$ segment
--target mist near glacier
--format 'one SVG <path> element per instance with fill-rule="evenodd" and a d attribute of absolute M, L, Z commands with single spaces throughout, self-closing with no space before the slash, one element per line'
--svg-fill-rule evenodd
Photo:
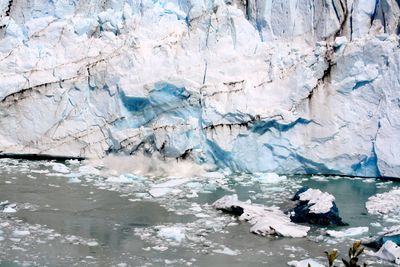
<path fill-rule="evenodd" d="M 90 160 L 87 162 L 93 164 L 101 162 L 100 164 L 105 167 L 102 173 L 118 175 L 129 173 L 145 176 L 162 177 L 192 177 L 201 176 L 206 173 L 204 166 L 188 160 L 166 159 L 159 155 L 154 154 L 150 157 L 145 155 L 110 155 L 105 157 L 100 161 L 96 160 L 91 162 Z"/>

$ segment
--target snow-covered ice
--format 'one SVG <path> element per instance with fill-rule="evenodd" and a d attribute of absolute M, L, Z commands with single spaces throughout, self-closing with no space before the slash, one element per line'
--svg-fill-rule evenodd
<path fill-rule="evenodd" d="M 366 207 L 369 213 L 372 214 L 383 215 L 396 216 L 400 215 L 400 189 L 395 189 L 390 191 L 372 196 L 370 197 L 366 203 Z"/>
<path fill-rule="evenodd" d="M 302 193 L 299 195 L 300 199 L 300 201 L 308 201 L 309 204 L 311 204 L 310 209 L 309 207 L 311 213 L 322 214 L 329 212 L 330 210 L 333 206 L 333 202 L 336 198 L 334 196 L 326 192 L 322 192 L 321 190 L 317 189 L 311 189 L 311 188 L 306 191 Z"/>
<path fill-rule="evenodd" d="M 309 227 L 296 224 L 290 222 L 290 218 L 277 208 L 275 207 L 267 207 L 239 201 L 237 195 L 227 195 L 213 203 L 213 207 L 217 209 L 232 213 L 239 216 L 239 219 L 247 221 L 252 225 L 250 231 L 256 234 L 263 235 L 277 235 L 289 237 L 305 237 L 310 229 Z"/>
<path fill-rule="evenodd" d="M 327 233 L 330 236 L 338 238 L 358 236 L 363 234 L 368 233 L 369 229 L 368 227 L 352 227 L 354 228 L 349 228 L 341 231 L 333 230 L 328 230 Z"/>

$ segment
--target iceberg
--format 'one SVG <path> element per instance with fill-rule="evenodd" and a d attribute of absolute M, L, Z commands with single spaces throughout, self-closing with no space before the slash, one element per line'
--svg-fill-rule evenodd
<path fill-rule="evenodd" d="M 248 221 L 252 226 L 250 230 L 252 233 L 264 236 L 270 235 L 274 235 L 297 238 L 307 236 L 307 232 L 311 229 L 309 227 L 296 224 L 290 222 L 290 218 L 277 208 L 251 204 L 239 201 L 237 195 L 226 195 L 212 204 L 215 209 L 220 210 L 239 216 L 239 220 Z"/>
<path fill-rule="evenodd" d="M 375 253 L 371 252 L 368 253 L 369 255 L 377 257 L 382 259 L 388 261 L 398 264 L 400 264 L 400 247 L 395 243 L 389 240 L 383 244 L 383 245 L 379 250 L 379 251 Z"/>
<path fill-rule="evenodd" d="M 377 215 L 381 215 L 396 216 L 394 217 L 400 216 L 400 189 L 395 189 L 388 192 L 378 194 L 370 197 L 366 203 L 366 207 L 368 211 L 368 213 Z"/>
<path fill-rule="evenodd" d="M 307 223 L 323 225 L 334 225 L 343 226 L 348 224 L 344 223 L 339 215 L 339 211 L 334 201 L 335 197 L 327 192 L 323 192 L 318 189 L 314 189 L 304 186 L 298 190 L 292 200 L 297 202 L 296 207 L 289 211 L 290 218 L 293 222 L 300 223 Z"/>

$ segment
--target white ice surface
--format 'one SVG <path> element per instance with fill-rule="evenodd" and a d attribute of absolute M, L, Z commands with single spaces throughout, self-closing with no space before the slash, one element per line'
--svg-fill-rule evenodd
<path fill-rule="evenodd" d="M 388 192 L 383 193 L 375 195 L 376 196 L 371 196 L 366 203 L 366 207 L 368 211 L 368 213 L 372 214 L 391 215 L 396 215 L 400 214 L 400 189 L 395 189 Z"/>
<path fill-rule="evenodd" d="M 180 160 L 185 157 L 216 169 L 250 172 L 303 173 L 331 173 L 370 176 L 400 176 L 400 148 L 397 144 L 400 134 L 399 86 L 398 71 L 400 67 L 397 31 L 400 11 L 397 1 L 392 0 L 378 5 L 376 0 L 352 1 L 340 8 L 337 1 L 311 5 L 307 2 L 286 0 L 253 2 L 247 6 L 244 1 L 113 1 L 84 1 L 18 1 L 7 16 L 0 16 L 1 28 L 0 41 L 0 152 L 15 154 L 37 154 L 74 157 L 101 158 L 113 152 L 131 154 L 160 154 L 165 158 Z M 67 172 L 65 167 L 55 166 L 56 171 Z M 9 2 L 1 1 L 6 8 Z"/>
<path fill-rule="evenodd" d="M 162 238 L 178 242 L 178 243 L 182 242 L 185 238 L 185 229 L 180 227 L 162 227 L 158 232 L 158 236 Z"/>
<path fill-rule="evenodd" d="M 248 221 L 252 226 L 250 230 L 253 233 L 265 236 L 268 235 L 277 235 L 289 237 L 305 237 L 310 229 L 309 227 L 295 224 L 291 222 L 289 217 L 276 207 L 267 207 L 239 201 L 236 195 L 228 195 L 230 196 L 225 196 L 213 203 L 213 207 L 220 210 L 230 210 L 234 207 L 243 209 L 243 213 L 238 219 Z"/>
<path fill-rule="evenodd" d="M 316 261 L 312 259 L 304 259 L 306 260 L 296 261 L 292 261 L 288 262 L 289 267 L 290 266 L 297 267 L 308 267 L 310 265 L 312 267 L 325 267 L 325 265 L 323 265 Z"/>
<path fill-rule="evenodd" d="M 330 210 L 333 206 L 333 202 L 336 198 L 334 196 L 326 192 L 322 192 L 321 190 L 317 189 L 308 189 L 308 190 L 304 192 L 299 195 L 301 201 L 309 201 L 309 204 L 311 204 L 310 210 L 310 214 L 311 213 L 321 214 L 329 212 Z"/>
<path fill-rule="evenodd" d="M 379 250 L 379 251 L 375 253 L 373 252 L 368 252 L 369 255 L 378 257 L 378 258 L 392 262 L 398 264 L 400 264 L 400 247 L 393 242 L 389 240 L 383 244 L 383 245 Z"/>
<path fill-rule="evenodd" d="M 338 238 L 347 237 L 358 236 L 366 233 L 370 230 L 369 229 L 368 227 L 355 227 L 353 228 L 349 228 L 345 230 L 341 231 L 332 230 L 328 230 L 327 233 L 330 236 Z"/>

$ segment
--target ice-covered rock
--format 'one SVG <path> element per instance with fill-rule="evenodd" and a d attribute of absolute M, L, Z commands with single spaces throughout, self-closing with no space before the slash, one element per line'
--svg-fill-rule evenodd
<path fill-rule="evenodd" d="M 12 0 L 0 7 L 0 147 L 1 153 L 58 155 L 73 157 L 103 157 L 109 153 L 146 154 L 160 153 L 165 158 L 188 159 L 232 171 L 294 173 L 319 173 L 400 177 L 400 148 L 396 145 L 400 134 L 399 83 L 398 75 L 400 66 L 398 43 L 399 5 L 396 0 L 336 1 L 224 1 L 125 1 L 37 1 L 34 5 L 28 1 Z"/>
<path fill-rule="evenodd" d="M 252 226 L 250 230 L 253 233 L 264 236 L 269 235 L 275 235 L 287 237 L 305 237 L 310 228 L 305 226 L 295 224 L 291 222 L 289 217 L 276 207 L 268 207 L 239 201 L 237 195 L 229 195 L 225 196 L 213 203 L 213 207 L 219 210 L 233 214 L 239 217 L 240 220 L 248 221 Z"/>
<path fill-rule="evenodd" d="M 326 192 L 323 192 L 318 189 L 314 189 L 304 186 L 298 190 L 292 200 L 297 202 L 297 206 L 290 211 L 290 218 L 293 222 L 302 223 L 307 223 L 323 225 L 345 225 L 339 215 L 339 211 L 334 201 L 335 200 L 334 196 Z"/>

